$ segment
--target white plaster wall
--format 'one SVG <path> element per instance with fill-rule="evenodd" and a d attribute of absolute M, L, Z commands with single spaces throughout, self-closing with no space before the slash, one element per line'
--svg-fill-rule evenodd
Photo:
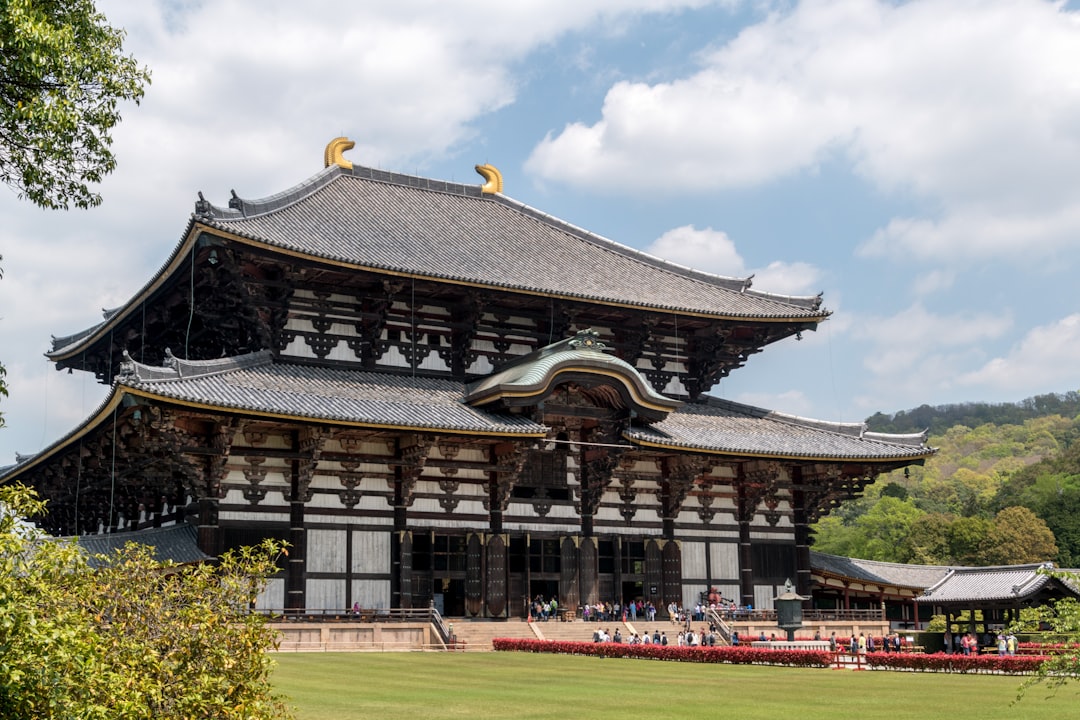
<path fill-rule="evenodd" d="M 284 609 L 285 583 L 283 578 L 273 578 L 268 581 L 265 589 L 259 595 L 256 600 L 256 609 L 261 610 L 280 610 Z"/>
<path fill-rule="evenodd" d="M 358 602 L 362 608 L 390 608 L 390 583 L 386 580 L 353 580 L 352 585 L 352 597 L 354 602 Z"/>
<path fill-rule="evenodd" d="M 734 542 L 713 542 L 710 549 L 711 569 L 710 576 L 721 578 L 739 578 L 738 545 Z"/>
<path fill-rule="evenodd" d="M 353 547 L 351 572 L 368 574 L 385 573 L 390 573 L 390 536 L 389 532 L 354 531 L 352 537 Z"/>
<path fill-rule="evenodd" d="M 345 580 L 319 579 L 308 579 L 306 585 L 305 605 L 309 609 L 345 610 Z"/>
<path fill-rule="evenodd" d="M 773 599 L 782 592 L 782 586 L 766 585 L 755 585 L 754 590 L 754 606 L 756 609 L 769 610 L 774 609 L 774 604 Z"/>
<path fill-rule="evenodd" d="M 684 577 L 689 577 L 702 578 L 706 577 L 705 548 L 705 543 L 701 542 L 690 542 L 684 541 L 681 543 L 682 563 L 682 573 Z"/>
<path fill-rule="evenodd" d="M 346 538 L 345 533 L 339 530 L 330 530 L 308 529 L 307 534 L 307 552 L 306 571 L 314 573 L 336 573 L 345 571 L 346 559 Z"/>

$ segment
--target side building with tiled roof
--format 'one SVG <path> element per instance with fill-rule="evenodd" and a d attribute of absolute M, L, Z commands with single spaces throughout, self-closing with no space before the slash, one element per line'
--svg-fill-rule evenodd
<path fill-rule="evenodd" d="M 326 170 L 294 188 L 261 201 L 233 197 L 224 208 L 200 198 L 179 242 L 158 270 L 130 300 L 84 331 L 55 338 L 47 356 L 60 368 L 92 372 L 113 391 L 83 423 L 40 453 L 0 472 L 0 482 L 26 481 L 49 499 L 50 513 L 38 522 L 55 535 L 136 532 L 192 523 L 199 551 L 209 556 L 271 535 L 291 542 L 289 559 L 261 602 L 270 608 L 438 607 L 450 615 L 503 617 L 526 614 L 526 598 L 557 596 L 564 607 L 619 601 L 692 604 L 710 586 L 743 604 L 766 609 L 789 577 L 804 595 L 812 584 L 808 525 L 886 471 L 921 462 L 932 453 L 921 436 L 875 435 L 861 426 L 795 417 L 710 397 L 706 391 L 771 343 L 812 330 L 829 316 L 818 297 L 786 297 L 752 290 L 749 279 L 724 278 L 666 262 L 585 231 L 504 196 L 496 170 L 482 166 L 486 185 L 447 183 L 350 165 L 336 140 L 328 149 Z"/>

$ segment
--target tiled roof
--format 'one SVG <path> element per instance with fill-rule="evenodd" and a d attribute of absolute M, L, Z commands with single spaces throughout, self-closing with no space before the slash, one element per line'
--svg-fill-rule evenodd
<path fill-rule="evenodd" d="M 724 278 L 669 263 L 588 232 L 501 195 L 483 195 L 477 185 L 454 184 L 357 167 L 350 171 L 334 165 L 299 187 L 259 202 L 234 197 L 227 210 L 200 201 L 197 219 L 211 227 L 305 255 L 394 272 L 549 295 L 727 317 L 804 320 L 821 320 L 828 314 L 820 309 L 820 297 L 788 297 L 749 290 L 749 279 Z"/>
<path fill-rule="evenodd" d="M 199 550 L 197 539 L 197 528 L 193 525 L 184 523 L 172 526 L 129 532 L 78 536 L 76 540 L 81 548 L 92 555 L 109 555 L 124 547 L 129 541 L 152 547 L 154 551 L 154 558 L 159 561 L 171 561 L 179 564 L 205 561 L 213 558 Z"/>
<path fill-rule="evenodd" d="M 830 555 L 812 550 L 810 559 L 812 570 L 852 579 L 922 590 L 935 584 L 951 571 L 950 567 L 917 565 L 874 561 Z"/>
<path fill-rule="evenodd" d="M 267 351 L 236 358 L 193 362 L 173 359 L 171 368 L 156 368 L 128 361 L 117 381 L 123 386 L 175 401 L 239 411 L 353 424 L 479 433 L 533 435 L 545 433 L 546 427 L 516 416 L 482 412 L 461 403 L 465 385 L 458 381 L 274 363 Z"/>
<path fill-rule="evenodd" d="M 1021 600 L 1036 594 L 1047 585 L 1051 583 L 1067 586 L 1049 575 L 1038 573 L 1041 568 L 1051 569 L 1053 564 L 1031 564 L 1026 565 L 974 568 L 957 568 L 936 584 L 928 588 L 922 596 L 916 599 L 920 602 L 938 604 L 980 601 L 1004 601 Z M 1072 589 L 1071 594 L 1078 594 Z"/>
<path fill-rule="evenodd" d="M 635 427 L 625 433 L 627 439 L 653 445 L 717 453 L 752 454 L 762 457 L 885 460 L 919 459 L 929 456 L 934 451 L 922 442 L 923 435 L 907 435 L 865 434 L 865 425 L 830 423 L 795 417 L 708 396 L 704 402 L 690 403 L 670 414 L 662 421 L 648 427 Z"/>

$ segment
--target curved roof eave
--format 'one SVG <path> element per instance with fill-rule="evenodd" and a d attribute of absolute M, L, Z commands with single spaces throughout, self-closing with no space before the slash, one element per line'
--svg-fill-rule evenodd
<path fill-rule="evenodd" d="M 933 451 L 914 454 L 900 454 L 884 456 L 864 455 L 813 454 L 813 453 L 750 451 L 732 447 L 727 448 L 675 441 L 669 442 L 650 440 L 634 437 L 632 431 L 623 432 L 623 438 L 637 446 L 664 450 L 689 451 L 728 457 L 768 459 L 797 461 L 857 463 L 885 465 L 918 463 L 933 455 Z"/>
<path fill-rule="evenodd" d="M 161 287 L 177 269 L 181 265 L 188 259 L 189 248 L 194 245 L 200 234 L 196 217 L 193 213 L 189 219 L 186 229 L 171 253 L 146 284 L 141 288 L 125 303 L 111 312 L 104 321 L 93 327 L 63 338 L 70 340 L 67 344 L 45 353 L 45 357 L 55 362 L 69 359 L 102 338 L 140 306 L 147 298 Z"/>

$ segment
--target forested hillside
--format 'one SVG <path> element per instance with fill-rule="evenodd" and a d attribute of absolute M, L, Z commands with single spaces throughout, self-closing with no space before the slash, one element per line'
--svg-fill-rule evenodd
<path fill-rule="evenodd" d="M 815 525 L 815 549 L 826 553 L 894 562 L 973 565 L 1010 564 L 1054 560 L 1062 567 L 1080 567 L 1080 441 L 1080 393 L 1042 396 L 1012 405 L 971 404 L 920 408 L 891 416 L 875 415 L 867 421 L 873 430 L 900 432 L 931 428 L 929 443 L 940 450 L 924 466 L 882 475 L 859 499 L 848 502 Z M 946 418 L 971 420 L 943 425 Z"/>

